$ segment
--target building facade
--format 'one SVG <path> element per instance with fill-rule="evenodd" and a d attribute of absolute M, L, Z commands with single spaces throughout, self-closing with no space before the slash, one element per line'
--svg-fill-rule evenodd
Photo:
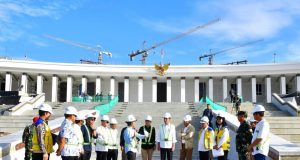
<path fill-rule="evenodd" d="M 270 103 L 271 99 L 272 93 L 285 94 L 300 91 L 300 63 L 253 64 L 237 65 L 192 65 L 172 66 L 166 71 L 164 76 L 159 76 L 153 66 L 127 65 L 106 65 L 84 64 L 55 63 L 30 61 L 0 60 L 0 90 L 5 91 L 14 91 L 19 90 L 21 94 L 38 94 L 45 93 L 46 101 L 57 102 L 71 102 L 73 96 L 77 96 L 84 92 L 91 96 L 102 93 L 104 95 L 118 95 L 120 100 L 126 102 L 198 102 L 201 97 L 207 96 L 217 102 L 227 101 L 229 96 L 229 91 L 232 87 L 237 93 L 243 97 L 244 101 Z"/>

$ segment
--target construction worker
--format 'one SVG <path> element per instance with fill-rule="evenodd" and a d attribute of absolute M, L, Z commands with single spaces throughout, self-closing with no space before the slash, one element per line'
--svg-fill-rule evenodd
<path fill-rule="evenodd" d="M 149 133 L 149 137 L 147 138 L 142 139 L 142 146 L 141 144 L 142 152 L 142 159 L 145 160 L 152 160 L 152 156 L 154 151 L 155 151 L 156 144 L 155 139 L 156 138 L 155 135 L 156 135 L 155 128 L 151 126 L 152 118 L 150 115 L 147 115 L 145 118 L 145 125 L 139 128 L 139 133 L 143 135 L 144 135 L 144 131 L 147 131 Z"/>
<path fill-rule="evenodd" d="M 258 122 L 256 126 L 255 131 L 253 134 L 252 140 L 251 143 L 248 148 L 248 152 L 252 152 L 252 156 L 253 155 L 255 160 L 263 160 L 267 159 L 268 154 L 269 150 L 270 140 L 270 128 L 269 124 L 264 118 L 264 114 L 265 110 L 264 106 L 260 105 L 255 105 L 254 109 L 253 110 L 253 115 L 254 119 Z"/>
<path fill-rule="evenodd" d="M 183 117 L 183 122 L 184 128 L 181 129 L 181 135 L 180 133 L 181 141 L 180 159 L 181 160 L 192 160 L 193 147 L 194 137 L 195 129 L 193 125 L 191 124 L 192 118 L 190 115 L 185 115 L 184 119 Z"/>
<path fill-rule="evenodd" d="M 48 160 L 50 156 L 50 152 L 51 154 L 54 150 L 53 149 L 53 135 L 50 128 L 47 124 L 47 122 L 52 114 L 53 114 L 51 105 L 45 104 L 41 104 L 43 105 L 39 106 L 39 119 L 35 122 L 33 130 L 32 145 L 32 160 Z"/>
<path fill-rule="evenodd" d="M 80 112 L 76 118 L 74 128 L 75 128 L 75 132 L 78 138 L 79 144 L 78 149 L 79 147 L 80 152 L 80 156 L 79 158 L 80 160 L 82 156 L 83 157 L 84 152 L 83 145 L 84 141 L 83 139 L 83 135 L 81 130 L 81 126 L 84 124 L 84 120 L 87 118 L 82 114 Z"/>
<path fill-rule="evenodd" d="M 172 160 L 172 156 L 175 149 L 175 143 L 177 142 L 176 135 L 175 125 L 171 124 L 171 114 L 167 112 L 163 116 L 164 124 L 161 124 L 159 127 L 158 135 L 157 140 L 158 144 L 157 147 L 158 151 L 160 151 L 161 160 L 166 160 L 164 159 L 171 160 Z"/>
<path fill-rule="evenodd" d="M 62 160 L 78 160 L 80 155 L 80 151 L 79 148 L 80 144 L 78 135 L 76 133 L 74 125 L 75 125 L 76 116 L 78 115 L 77 109 L 71 106 L 67 106 L 69 107 L 65 108 L 65 112 L 64 113 L 65 119 L 62 123 L 60 128 L 59 139 L 59 145 L 57 150 L 56 153 L 57 156 L 61 156 Z"/>
<path fill-rule="evenodd" d="M 31 154 L 32 142 L 32 138 L 33 134 L 32 134 L 35 122 L 40 118 L 37 116 L 36 115 L 33 119 L 33 120 L 32 124 L 26 126 L 23 132 L 22 137 L 22 141 L 25 145 L 25 155 L 24 160 L 31 160 L 32 152 Z"/>
<path fill-rule="evenodd" d="M 117 160 L 118 156 L 118 147 L 117 143 L 118 144 L 117 140 L 118 136 L 117 124 L 118 124 L 117 120 L 115 118 L 111 118 L 110 124 L 110 128 L 109 133 L 110 131 L 108 142 L 108 151 L 107 160 Z"/>
<path fill-rule="evenodd" d="M 125 131 L 124 132 L 125 147 L 125 151 L 127 158 L 127 160 L 136 160 L 136 156 L 138 144 L 138 142 L 137 138 L 142 139 L 147 138 L 149 135 L 150 134 L 146 131 L 144 131 L 144 135 L 137 133 L 136 128 L 136 118 L 132 115 L 128 115 L 126 122 L 127 123 L 127 127 Z"/>
<path fill-rule="evenodd" d="M 102 115 L 101 120 L 101 126 L 99 127 L 97 127 L 96 132 L 98 136 L 96 140 L 96 146 L 95 148 L 97 156 L 96 160 L 107 160 L 108 148 L 108 141 L 110 134 L 109 124 L 109 120 L 110 120 L 108 115 Z"/>
<path fill-rule="evenodd" d="M 211 121 L 213 117 L 212 109 L 211 108 L 210 104 L 207 104 L 207 108 L 203 111 L 203 113 L 202 117 L 205 116 L 209 118 L 209 126 L 212 127 L 212 125 Z"/>
<path fill-rule="evenodd" d="M 83 140 L 84 140 L 83 145 L 84 153 L 82 157 L 81 155 L 81 160 L 90 160 L 91 156 L 92 146 L 92 138 L 96 139 L 97 137 L 96 129 L 95 125 L 96 115 L 92 113 L 89 113 L 86 117 L 86 124 L 84 124 L 81 126 L 81 130 L 83 135 Z"/>
<path fill-rule="evenodd" d="M 210 160 L 210 153 L 213 148 L 214 138 L 214 132 L 212 128 L 208 126 L 209 122 L 209 121 L 208 117 L 204 116 L 203 116 L 200 121 L 201 127 L 200 131 L 198 133 L 198 145 L 199 159 L 202 160 Z"/>
<path fill-rule="evenodd" d="M 247 122 L 246 120 L 247 118 L 247 112 L 245 111 L 239 111 L 237 115 L 238 120 L 240 123 L 240 125 L 238 129 L 237 128 L 236 137 L 236 151 L 238 152 L 238 156 L 239 160 L 247 160 L 247 157 L 252 156 L 247 153 L 247 150 L 251 142 L 252 136 L 252 131 L 250 126 Z"/>
<path fill-rule="evenodd" d="M 223 150 L 224 154 L 223 156 L 219 156 L 218 159 L 219 160 L 227 160 L 228 153 L 230 148 L 230 140 L 229 131 L 227 127 L 227 125 L 225 120 L 225 116 L 222 112 L 218 114 L 216 118 L 216 126 L 214 134 L 215 136 L 215 144 L 213 148 L 214 149 L 218 150 L 221 149 Z"/>

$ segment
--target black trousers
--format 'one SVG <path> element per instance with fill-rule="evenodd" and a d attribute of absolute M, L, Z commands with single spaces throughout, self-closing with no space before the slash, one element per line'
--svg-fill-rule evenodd
<path fill-rule="evenodd" d="M 109 149 L 108 152 L 107 156 L 107 160 L 117 160 L 118 156 L 118 149 Z"/>
<path fill-rule="evenodd" d="M 218 160 L 227 160 L 228 154 L 228 150 L 224 150 L 224 156 L 220 156 L 219 155 Z"/>
<path fill-rule="evenodd" d="M 91 151 L 84 151 L 84 154 L 80 156 L 80 160 L 90 160 L 91 156 Z"/>
<path fill-rule="evenodd" d="M 202 160 L 210 160 L 210 156 L 209 151 L 206 151 L 202 152 L 204 151 L 199 151 L 199 159 Z"/>
<path fill-rule="evenodd" d="M 97 151 L 96 150 L 97 156 L 96 160 L 107 160 L 107 153 L 109 152 Z"/>
<path fill-rule="evenodd" d="M 62 160 L 79 160 L 79 157 L 77 156 L 61 156 L 62 158 Z"/>
<path fill-rule="evenodd" d="M 132 152 L 133 151 L 129 151 L 126 153 L 127 159 L 128 160 L 136 160 L 136 153 Z"/>
<path fill-rule="evenodd" d="M 32 160 L 43 160 L 43 153 L 32 153 Z M 48 160 L 50 159 L 50 154 L 48 154 Z"/>
<path fill-rule="evenodd" d="M 172 157 L 173 153 L 171 148 L 160 148 L 160 152 L 161 160 L 165 160 L 167 157 L 167 160 L 172 160 Z"/>

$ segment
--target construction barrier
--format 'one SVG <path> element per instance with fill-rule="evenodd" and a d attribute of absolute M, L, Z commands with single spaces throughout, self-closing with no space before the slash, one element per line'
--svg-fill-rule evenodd
<path fill-rule="evenodd" d="M 206 97 L 206 104 L 210 104 L 211 108 L 214 110 L 221 110 L 227 112 L 227 108 L 224 106 L 216 103 L 211 100 L 210 98 Z M 203 98 L 201 98 L 199 102 L 201 104 L 203 104 Z"/>
<path fill-rule="evenodd" d="M 109 103 L 96 106 L 95 105 L 95 110 L 97 110 L 100 114 L 101 115 L 107 114 L 118 102 L 119 99 L 118 96 L 116 96 L 110 101 L 109 102 Z"/>

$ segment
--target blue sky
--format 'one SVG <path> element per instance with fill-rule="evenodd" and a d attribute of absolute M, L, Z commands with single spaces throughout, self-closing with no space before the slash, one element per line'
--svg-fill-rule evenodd
<path fill-rule="evenodd" d="M 214 59 L 214 64 L 221 64 L 241 60 L 247 60 L 251 63 L 273 63 L 273 54 L 276 53 L 276 62 L 294 62 L 300 60 L 300 20 L 300 0 L 287 1 L 279 0 L 246 0 L 242 1 L 232 0 L 184 0 L 160 0 L 143 1 L 139 0 L 121 1 L 79 0 L 8 0 L 0 0 L 0 55 L 16 59 L 24 59 L 26 54 L 28 60 L 57 62 L 78 63 L 80 59 L 97 60 L 97 54 L 80 48 L 49 39 L 42 35 L 47 34 L 83 43 L 93 47 L 100 45 L 106 50 L 113 54 L 112 58 L 104 57 L 104 64 L 140 64 L 140 57 L 136 57 L 133 62 L 129 61 L 128 54 L 135 50 L 142 48 L 144 40 L 146 47 L 172 37 L 188 29 L 217 18 L 221 18 L 220 22 L 151 51 L 146 63 L 150 65 L 161 62 L 160 50 L 164 49 L 164 57 L 163 62 L 170 62 L 177 65 L 196 64 L 207 64 L 207 60 L 199 61 L 198 57 L 202 54 L 208 53 L 210 49 L 217 51 L 260 39 L 264 39 L 264 41 L 245 47 L 217 55 Z"/>

